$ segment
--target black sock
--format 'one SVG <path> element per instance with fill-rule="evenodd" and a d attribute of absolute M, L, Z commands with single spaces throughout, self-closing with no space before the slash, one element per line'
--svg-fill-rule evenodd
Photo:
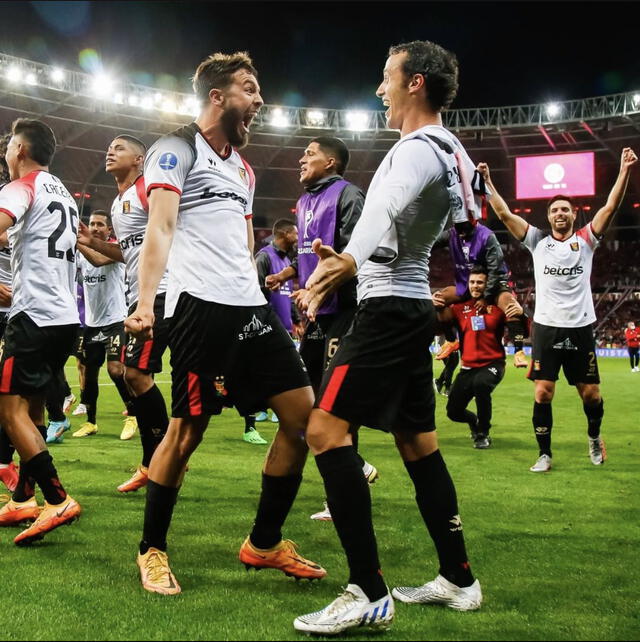
<path fill-rule="evenodd" d="M 12 460 L 15 449 L 11 443 L 10 439 L 8 435 L 5 430 L 0 427 L 0 464 L 10 464 Z"/>
<path fill-rule="evenodd" d="M 352 444 L 359 462 L 363 469 L 365 462 L 364 458 L 360 455 L 358 450 L 359 444 L 359 431 L 355 430 L 352 434 Z"/>
<path fill-rule="evenodd" d="M 140 544 L 140 553 L 145 554 L 151 546 L 164 552 L 168 549 L 166 540 L 178 494 L 180 488 L 174 488 L 161 485 L 149 480 L 147 484 L 147 489 L 143 533 L 143 538 Z"/>
<path fill-rule="evenodd" d="M 80 390 L 80 398 L 79 402 L 80 404 L 84 404 L 86 406 L 87 401 L 86 396 L 85 390 L 84 388 Z"/>
<path fill-rule="evenodd" d="M 542 403 L 534 402 L 533 414 L 532 420 L 536 438 L 539 446 L 539 455 L 547 454 L 550 458 L 552 456 L 551 447 L 551 434 L 553 422 L 552 413 L 552 408 L 551 403 Z"/>
<path fill-rule="evenodd" d="M 318 468 L 323 478 L 328 504 L 335 527 L 347 557 L 350 572 L 349 583 L 357 584 L 372 602 L 385 596 L 388 591 L 381 573 L 371 512 L 371 501 L 369 487 L 362 473 L 362 469 L 352 446 L 344 446 L 327 451 L 315 457 Z"/>
<path fill-rule="evenodd" d="M 87 411 L 87 421 L 94 424 L 96 423 L 97 403 L 99 391 L 98 382 L 98 378 L 99 368 L 91 367 L 87 366 L 85 372 L 85 387 L 83 391 L 83 394 Z"/>
<path fill-rule="evenodd" d="M 452 342 L 456 341 L 458 337 L 457 336 L 456 330 L 451 326 L 446 326 L 444 329 L 443 335 L 444 335 L 446 341 Z"/>
<path fill-rule="evenodd" d="M 439 449 L 431 454 L 413 462 L 405 462 L 405 466 L 414 484 L 417 504 L 437 551 L 440 566 L 439 573 L 449 581 L 460 587 L 470 586 L 474 582 L 466 552 L 462 526 L 459 515 L 455 488 Z"/>
<path fill-rule="evenodd" d="M 252 544 L 257 548 L 268 549 L 276 545 L 282 538 L 281 530 L 295 498 L 302 480 L 302 474 L 283 476 L 272 476 L 262 473 L 262 489 L 255 521 L 250 536 Z"/>
<path fill-rule="evenodd" d="M 51 379 L 46 391 L 45 404 L 49 421 L 62 422 L 66 419 L 63 411 L 64 399 L 66 395 L 65 391 L 69 388 L 62 369 Z"/>
<path fill-rule="evenodd" d="M 116 376 L 110 375 L 111 379 L 115 385 L 122 400 L 125 405 L 129 417 L 136 417 L 136 412 L 135 405 L 132 397 L 125 383 L 123 375 Z"/>
<path fill-rule="evenodd" d="M 59 479 L 51 456 L 49 452 L 45 450 L 39 453 L 28 461 L 21 464 L 21 468 L 25 469 L 25 474 L 33 478 L 42 491 L 46 501 L 50 504 L 59 504 L 66 499 L 67 494 Z"/>
<path fill-rule="evenodd" d="M 247 433 L 253 430 L 255 430 L 255 425 L 256 419 L 255 414 L 251 414 L 249 415 L 245 415 L 244 417 L 245 423 L 245 427 L 244 432 Z"/>
<path fill-rule="evenodd" d="M 148 391 L 133 400 L 135 410 L 134 414 L 137 418 L 143 452 L 142 465 L 148 467 L 154 452 L 166 433 L 169 422 L 165 401 L 161 392 L 155 383 Z"/>
<path fill-rule="evenodd" d="M 19 468 L 19 474 L 17 484 L 12 496 L 13 501 L 18 502 L 23 502 L 34 497 L 35 493 L 35 480 L 26 472 L 27 470 L 22 461 Z"/>
<path fill-rule="evenodd" d="M 513 319 L 508 320 L 507 324 L 509 335 L 514 344 L 515 351 L 523 350 L 525 331 L 525 322 L 523 317 L 518 317 Z"/>
<path fill-rule="evenodd" d="M 600 429 L 604 412 L 602 398 L 596 405 L 591 405 L 583 404 L 584 413 L 587 417 L 588 427 L 588 436 L 593 439 L 599 437 L 600 433 Z"/>

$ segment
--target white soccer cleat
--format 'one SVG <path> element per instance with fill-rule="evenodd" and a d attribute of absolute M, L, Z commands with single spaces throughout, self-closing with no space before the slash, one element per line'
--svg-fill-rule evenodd
<path fill-rule="evenodd" d="M 324 508 L 323 510 L 313 514 L 309 517 L 313 520 L 326 521 L 332 521 L 332 517 L 327 502 L 324 502 Z"/>
<path fill-rule="evenodd" d="M 375 466 L 365 461 L 363 467 L 362 466 L 363 473 L 368 483 L 369 484 L 373 484 L 379 477 L 378 471 Z"/>
<path fill-rule="evenodd" d="M 458 587 L 439 574 L 435 579 L 419 587 L 395 587 L 392 592 L 393 597 L 405 603 L 428 604 L 442 604 L 459 611 L 466 611 L 479 609 L 482 602 L 482 594 L 480 584 L 477 578 L 471 586 L 465 587 Z"/>
<path fill-rule="evenodd" d="M 532 472 L 546 472 L 551 469 L 552 459 L 549 455 L 543 454 L 538 458 L 536 462 L 529 470 Z"/>
<path fill-rule="evenodd" d="M 382 598 L 374 602 L 370 602 L 367 596 L 358 585 L 349 584 L 343 593 L 330 604 L 322 610 L 297 617 L 294 621 L 294 628 L 299 631 L 324 635 L 334 635 L 351 628 L 365 628 L 377 630 L 385 630 L 389 628 L 393 619 L 395 610 L 393 599 L 389 593 Z"/>
<path fill-rule="evenodd" d="M 589 454 L 592 464 L 597 465 L 602 465 L 606 459 L 606 449 L 604 441 L 599 437 L 595 438 L 589 438 Z"/>
<path fill-rule="evenodd" d="M 76 399 L 75 395 L 72 392 L 71 394 L 65 397 L 63 404 L 63 412 L 66 414 L 70 410 L 71 406 L 75 403 Z"/>
<path fill-rule="evenodd" d="M 86 405 L 82 403 L 80 403 L 74 410 L 71 415 L 74 416 L 86 415 L 87 413 Z"/>

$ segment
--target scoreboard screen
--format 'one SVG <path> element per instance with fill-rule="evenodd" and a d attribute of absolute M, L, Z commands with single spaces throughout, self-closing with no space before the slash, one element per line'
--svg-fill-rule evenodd
<path fill-rule="evenodd" d="M 580 153 L 556 154 L 537 156 L 516 157 L 516 198 L 520 200 L 549 198 L 556 194 L 564 194 L 568 196 L 593 196 L 595 192 L 594 152 L 584 152 Z"/>

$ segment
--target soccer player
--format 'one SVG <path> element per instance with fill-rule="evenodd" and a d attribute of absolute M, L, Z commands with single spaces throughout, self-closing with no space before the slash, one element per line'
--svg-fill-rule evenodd
<path fill-rule="evenodd" d="M 596 319 L 590 287 L 590 279 L 593 254 L 624 197 L 631 169 L 638 159 L 631 148 L 623 148 L 619 174 L 604 206 L 598 210 L 591 222 L 577 230 L 573 229 L 578 212 L 571 198 L 563 195 L 556 195 L 547 202 L 547 213 L 551 234 L 528 224 L 522 217 L 513 214 L 493 186 L 488 165 L 481 163 L 477 167 L 492 192 L 490 200 L 493 209 L 512 235 L 531 252 L 534 264 L 536 299 L 533 329 L 532 362 L 528 377 L 535 382 L 535 396 L 532 421 L 540 455 L 530 470 L 534 472 L 548 472 L 552 466 L 551 433 L 553 423 L 551 406 L 561 366 L 570 385 L 574 385 L 583 402 L 583 408 L 586 416 L 590 459 L 594 465 L 602 465 L 607 457 L 600 431 L 604 412 L 592 324 Z"/>
<path fill-rule="evenodd" d="M 636 372 L 640 371 L 639 367 L 640 357 L 640 332 L 636 327 L 634 321 L 629 321 L 625 330 L 625 338 L 629 355 L 631 368 L 631 372 Z"/>
<path fill-rule="evenodd" d="M 121 359 L 125 348 L 124 319 L 126 315 L 125 278 L 124 265 L 89 249 L 86 243 L 78 243 L 78 266 L 82 276 L 85 306 L 85 329 L 83 341 L 83 349 L 85 357 L 85 378 L 84 397 L 88 420 L 71 436 L 80 438 L 98 433 L 97 419 L 98 375 L 106 356 L 108 373 L 129 412 L 124 424 L 120 439 L 126 440 L 132 437 L 137 427 L 131 396 L 124 381 L 124 366 Z M 97 209 L 90 216 L 88 230 L 83 233 L 106 242 L 113 232 L 110 214 Z"/>
<path fill-rule="evenodd" d="M 78 315 L 74 297 L 75 251 L 78 215 L 75 202 L 59 179 L 47 171 L 55 150 L 55 137 L 52 130 L 42 121 L 20 118 L 12 124 L 12 137 L 7 147 L 6 160 L 12 181 L 0 191 L 0 234 L 8 230 L 11 249 L 11 264 L 13 281 L 12 302 L 5 334 L 0 344 L 0 422 L 21 457 L 19 479 L 12 498 L 0 511 L 0 526 L 35 518 L 34 523 L 14 538 L 16 545 L 26 545 L 43 538 L 46 533 L 77 518 L 82 508 L 64 489 L 45 444 L 46 429 L 43 424 L 45 390 L 65 363 L 71 351 L 78 326 Z M 35 484 L 40 487 L 45 499 L 44 509 L 38 506 L 35 497 Z"/>
<path fill-rule="evenodd" d="M 296 301 L 305 295 L 304 284 L 317 265 L 318 258 L 311 248 L 314 238 L 321 238 L 322 242 L 340 252 L 344 249 L 360 216 L 364 202 L 364 194 L 362 190 L 343 178 L 350 159 L 348 148 L 340 138 L 322 136 L 310 140 L 300 160 L 300 182 L 306 191 L 298 200 L 296 207 L 298 229 L 301 234 L 298 244 L 297 255 L 290 267 L 267 278 L 267 285 L 275 289 L 287 278 L 297 275 L 301 286 L 292 296 Z M 325 370 L 351 325 L 357 308 L 356 290 L 357 278 L 352 278 L 327 299 L 317 312 L 315 321 L 308 323 L 300 344 L 300 354 L 307 368 L 316 395 Z M 357 454 L 368 483 L 374 483 L 379 476 L 377 469 Z M 323 510 L 311 515 L 311 519 L 326 521 L 332 518 L 326 503 Z M 357 453 L 357 434 L 353 444 Z"/>
<path fill-rule="evenodd" d="M 142 141 L 126 133 L 115 137 L 108 147 L 104 169 L 113 176 L 118 188 L 118 194 L 112 204 L 111 213 L 117 244 L 111 243 L 80 229 L 79 242 L 114 262 L 124 262 L 129 291 L 130 311 L 134 311 L 138 296 L 138 267 L 140 252 L 148 219 L 148 205 L 143 170 L 146 147 Z M 131 403 L 139 428 L 143 453 L 141 463 L 131 478 L 117 487 L 119 492 L 133 492 L 146 485 L 148 480 L 148 469 L 153 453 L 165 434 L 169 421 L 164 397 L 154 381 L 154 375 L 162 371 L 162 359 L 168 343 L 168 321 L 164 317 L 165 298 L 167 277 L 165 272 L 160 282 L 154 304 L 155 321 L 152 338 L 142 342 L 130 334 L 127 339 L 124 361 L 125 368 L 124 379 L 133 396 Z"/>
<path fill-rule="evenodd" d="M 457 139 L 442 126 L 441 112 L 456 96 L 458 68 L 455 56 L 432 42 L 416 41 L 391 47 L 377 93 L 385 106 L 388 127 L 401 130 L 401 139 L 390 149 L 373 177 L 360 219 L 341 255 L 316 239 L 313 246 L 321 260 L 306 285 L 309 290 L 303 302 L 312 318 L 327 293 L 357 273 L 359 305 L 351 331 L 343 339 L 326 372 L 307 430 L 307 440 L 322 475 L 334 524 L 347 557 L 350 574 L 346 590 L 325 609 L 295 618 L 296 630 L 333 635 L 353 627 L 388 628 L 394 615 L 394 603 L 381 573 L 371 515 L 370 493 L 352 446 L 351 432 L 362 425 L 391 432 L 414 486 L 418 506 L 435 545 L 441 566 L 437 578 L 419 587 L 393 588 L 393 597 L 408 603 L 442 603 L 459 610 L 478 609 L 482 599 L 480 584 L 472 574 L 466 553 L 454 486 L 438 447 L 434 413 L 435 403 L 429 347 L 434 337 L 436 319 L 428 281 L 430 250 L 450 215 L 473 214 L 471 184 L 458 177 L 473 174 L 473 164 Z M 412 559 L 419 559 L 422 553 L 412 550 Z"/>
<path fill-rule="evenodd" d="M 507 309 L 506 315 L 487 295 L 488 272 L 484 266 L 475 266 L 470 272 L 467 288 L 470 295 L 468 300 L 445 307 L 445 298 L 440 291 L 433 295 L 434 306 L 438 309 L 438 319 L 444 323 L 455 324 L 458 328 L 462 352 L 462 365 L 448 396 L 447 415 L 452 421 L 468 423 L 475 449 L 488 449 L 492 442 L 490 435 L 492 412 L 492 392 L 504 377 L 505 365 L 505 353 L 502 341 L 508 317 L 516 317 L 522 314 L 522 309 L 515 299 Z M 477 415 L 466 409 L 468 405 L 475 396 Z"/>
<path fill-rule="evenodd" d="M 240 562 L 258 568 L 275 568 L 299 578 L 322 578 L 327 571 L 300 556 L 291 540 L 282 540 L 281 529 L 297 493 L 308 448 L 302 437 L 313 402 L 313 392 L 293 341 L 260 290 L 253 261 L 252 205 L 255 183 L 253 172 L 236 150 L 247 144 L 250 124 L 263 103 L 255 69 L 247 53 L 215 54 L 206 58 L 195 71 L 193 85 L 201 107 L 196 121 L 158 140 L 148 152 L 144 170 L 149 201 L 149 221 L 140 257 L 138 306 L 126 320 L 128 330 L 142 339 L 148 339 L 154 324 L 153 302 L 168 260 L 169 277 L 165 313 L 170 319 L 169 341 L 172 370 L 172 414 L 167 432 L 154 454 L 149 469 L 143 536 L 137 560 L 145 590 L 165 594 L 179 593 L 181 589 L 169 567 L 166 540 L 174 506 L 189 457 L 201 441 L 212 414 L 220 414 L 222 406 L 231 401 L 242 415 L 270 406 L 281 420 L 263 469 L 261 496 L 253 529 L 240 548 Z"/>

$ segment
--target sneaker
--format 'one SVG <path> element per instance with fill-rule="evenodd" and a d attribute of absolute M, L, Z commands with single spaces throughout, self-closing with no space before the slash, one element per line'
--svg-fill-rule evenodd
<path fill-rule="evenodd" d="M 25 546 L 43 538 L 45 534 L 65 524 L 69 524 L 77 519 L 81 513 L 81 506 L 68 494 L 66 498 L 62 503 L 54 505 L 50 504 L 45 501 L 44 507 L 35 522 L 29 527 L 23 531 L 14 538 L 14 543 L 19 546 Z"/>
<path fill-rule="evenodd" d="M 148 479 L 148 468 L 143 466 L 139 466 L 134 473 L 132 477 L 117 487 L 117 490 L 122 493 L 133 492 L 147 485 Z"/>
<path fill-rule="evenodd" d="M 323 510 L 313 514 L 309 518 L 313 520 L 324 521 L 332 521 L 332 517 L 326 500 L 323 504 L 324 508 Z"/>
<path fill-rule="evenodd" d="M 604 441 L 599 437 L 593 439 L 589 437 L 589 454 L 592 464 L 597 465 L 602 465 L 607 458 L 606 449 Z"/>
<path fill-rule="evenodd" d="M 337 634 L 351 628 L 365 628 L 377 630 L 385 630 L 389 628 L 394 617 L 394 601 L 389 593 L 375 602 L 371 602 L 359 586 L 354 584 L 349 584 L 341 595 L 322 610 L 297 617 L 294 621 L 294 628 L 299 631 L 318 634 L 331 635 Z"/>
<path fill-rule="evenodd" d="M 268 444 L 268 441 L 263 438 L 257 430 L 253 429 L 243 434 L 243 441 L 251 444 L 258 445 L 263 445 Z"/>
<path fill-rule="evenodd" d="M 528 363 L 526 356 L 523 350 L 519 350 L 514 353 L 514 359 L 513 363 L 516 368 L 527 368 L 529 364 Z"/>
<path fill-rule="evenodd" d="M 269 549 L 259 549 L 253 546 L 248 536 L 240 548 L 239 558 L 247 569 L 254 568 L 258 570 L 262 568 L 272 568 L 280 570 L 286 575 L 299 579 L 322 579 L 326 574 L 326 570 L 317 564 L 300 556 L 297 552 L 297 545 L 290 540 L 282 540 L 275 546 Z"/>
<path fill-rule="evenodd" d="M 65 397 L 63 404 L 63 411 L 66 415 L 68 413 L 72 405 L 75 403 L 76 399 L 75 395 L 71 392 L 69 395 Z"/>
<path fill-rule="evenodd" d="M 84 437 L 92 435 L 98 433 L 98 428 L 97 424 L 95 424 L 88 422 L 84 422 L 79 429 L 72 434 L 72 437 Z"/>
<path fill-rule="evenodd" d="M 439 574 L 435 579 L 419 587 L 397 587 L 393 589 L 392 596 L 401 601 L 407 603 L 434 604 L 442 604 L 459 611 L 466 611 L 479 609 L 482 601 L 482 594 L 480 584 L 477 578 L 471 586 L 465 587 L 458 587 Z"/>
<path fill-rule="evenodd" d="M 47 444 L 56 443 L 62 443 L 64 438 L 63 436 L 64 432 L 70 430 L 71 426 L 69 419 L 65 417 L 64 421 L 55 422 L 50 420 L 47 429 L 46 442 Z"/>
<path fill-rule="evenodd" d="M 271 420 L 272 423 L 279 423 L 279 419 L 276 414 L 272 411 Z"/>
<path fill-rule="evenodd" d="M 446 358 L 459 349 L 459 341 L 456 341 L 451 342 L 449 341 L 445 341 L 437 355 L 435 357 L 436 360 L 442 360 Z"/>
<path fill-rule="evenodd" d="M 33 521 L 37 519 L 42 509 L 37 503 L 35 497 L 33 497 L 23 502 L 17 502 L 12 499 L 3 506 L 0 510 L 0 526 L 12 526 L 25 521 Z"/>
<path fill-rule="evenodd" d="M 127 417 L 124 421 L 123 429 L 120 435 L 120 440 L 128 440 L 132 438 L 138 429 L 138 426 L 136 417 Z"/>
<path fill-rule="evenodd" d="M 85 404 L 81 403 L 74 409 L 75 410 L 71 413 L 73 417 L 74 416 L 86 415 L 87 413 L 87 409 Z"/>
<path fill-rule="evenodd" d="M 0 479 L 9 491 L 12 492 L 14 491 L 17 484 L 19 474 L 16 466 L 13 461 L 6 466 L 0 469 Z"/>
<path fill-rule="evenodd" d="M 138 553 L 137 560 L 137 564 L 140 570 L 142 585 L 148 591 L 168 595 L 180 594 L 181 588 L 171 570 L 168 563 L 168 558 L 166 552 L 152 547 L 143 555 Z"/>
<path fill-rule="evenodd" d="M 474 444 L 474 448 L 479 449 L 486 449 L 490 447 L 492 442 L 491 438 L 488 434 L 484 433 L 475 433 L 474 440 L 473 438 Z"/>
<path fill-rule="evenodd" d="M 261 411 L 255 415 L 255 420 L 258 422 L 263 422 L 268 420 L 268 413 L 265 411 Z"/>
<path fill-rule="evenodd" d="M 552 459 L 549 455 L 543 454 L 538 459 L 534 465 L 528 469 L 532 472 L 546 472 L 551 469 Z"/>
<path fill-rule="evenodd" d="M 379 474 L 377 469 L 371 464 L 365 461 L 365 462 L 362 468 L 364 476 L 369 484 L 373 484 L 379 478 Z"/>

